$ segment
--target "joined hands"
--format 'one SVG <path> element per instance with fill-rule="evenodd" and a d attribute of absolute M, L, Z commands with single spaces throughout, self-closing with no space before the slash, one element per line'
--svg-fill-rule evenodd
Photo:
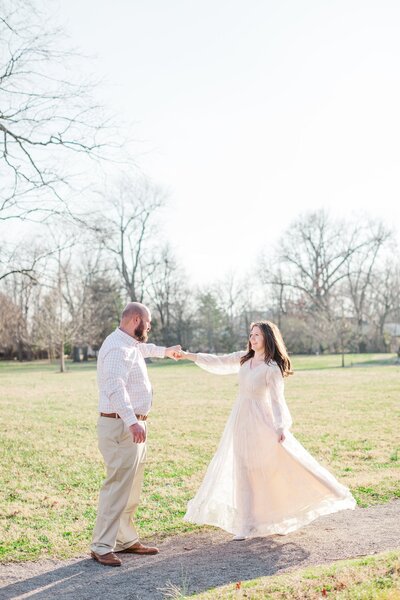
<path fill-rule="evenodd" d="M 189 352 L 184 351 L 180 345 L 176 345 L 166 349 L 165 353 L 165 357 L 166 356 L 173 359 L 174 360 L 196 360 L 196 355 L 193 354 Z"/>
<path fill-rule="evenodd" d="M 180 345 L 177 345 L 166 348 L 165 352 L 165 356 L 170 358 L 174 360 L 178 360 L 181 358 L 182 350 L 181 346 Z"/>

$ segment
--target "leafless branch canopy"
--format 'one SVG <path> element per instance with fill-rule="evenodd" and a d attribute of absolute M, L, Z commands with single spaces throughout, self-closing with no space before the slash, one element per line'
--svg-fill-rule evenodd
<path fill-rule="evenodd" d="M 374 226 L 365 221 L 354 223 L 342 223 L 331 218 L 324 210 L 303 215 L 295 221 L 282 238 L 278 249 L 275 264 L 264 267 L 264 282 L 278 287 L 292 289 L 305 299 L 311 311 L 316 311 L 330 315 L 333 291 L 346 279 L 353 283 L 352 293 L 358 297 L 361 293 L 361 281 L 370 283 L 371 273 L 378 254 L 383 245 L 391 236 L 381 225 Z"/>
<path fill-rule="evenodd" d="M 165 205 L 166 197 L 165 191 L 145 178 L 133 180 L 125 178 L 121 182 L 113 197 L 108 198 L 108 212 L 101 217 L 98 229 L 101 236 L 103 245 L 107 252 L 114 257 L 114 261 L 122 283 L 128 298 L 133 301 L 142 301 L 146 286 L 145 279 L 150 276 L 156 265 L 150 250 L 156 234 L 155 223 L 155 217 L 160 209 Z"/>
<path fill-rule="evenodd" d="M 107 144 L 106 134 L 109 124 L 101 109 L 91 98 L 93 86 L 89 83 L 82 84 L 75 75 L 74 63 L 77 57 L 75 53 L 63 49 L 64 33 L 50 25 L 30 0 L 0 0 L 0 179 L 2 183 L 0 191 L 0 220 L 13 219 L 26 219 L 41 220 L 53 212 L 66 210 L 66 193 L 73 180 L 72 157 L 78 154 L 83 157 L 96 159 L 102 156 Z"/>

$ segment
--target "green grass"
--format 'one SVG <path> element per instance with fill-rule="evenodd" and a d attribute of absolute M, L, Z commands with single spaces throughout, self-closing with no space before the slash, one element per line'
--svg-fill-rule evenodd
<path fill-rule="evenodd" d="M 327 567 L 319 567 L 297 571 L 282 575 L 270 577 L 265 577 L 250 581 L 242 582 L 237 582 L 199 594 L 190 596 L 185 596 L 176 590 L 175 598 L 184 598 L 196 600 L 237 600 L 241 599 L 254 600 L 319 600 L 325 598 L 329 598 L 337 600 L 400 600 L 400 552 L 396 551 L 356 560 L 339 561 Z"/>
<path fill-rule="evenodd" d="M 295 370 L 318 370 L 325 369 L 342 368 L 342 356 L 339 354 L 328 354 L 326 355 L 293 355 L 291 357 Z M 364 366 L 395 365 L 397 362 L 397 355 L 392 353 L 377 353 L 351 354 L 347 353 L 345 356 L 345 368 Z M 31 362 L 5 361 L 0 361 L 0 373 L 27 372 L 37 371 L 50 372 L 58 372 L 59 366 L 57 362 L 51 364 L 46 360 L 42 360 Z M 73 363 L 67 360 L 67 367 L 68 371 L 83 370 L 96 370 L 96 363 L 94 359 L 90 359 L 90 361 L 83 363 Z M 176 366 L 172 361 L 156 361 L 153 366 L 161 368 Z M 188 361 L 182 361 L 179 365 L 188 364 Z"/>
<path fill-rule="evenodd" d="M 296 355 L 292 357 L 295 370 L 305 370 L 342 368 L 342 356 L 329 354 L 329 355 L 308 356 Z M 370 354 L 345 354 L 344 359 L 345 368 L 365 366 L 391 365 L 396 364 L 397 359 L 397 355 L 393 354 Z"/>
<path fill-rule="evenodd" d="M 0 515 L 0 560 L 27 560 L 43 556 L 68 557 L 87 551 L 96 512 L 98 492 L 105 473 L 96 438 L 97 400 L 95 364 L 69 365 L 69 373 L 59 374 L 56 366 L 42 363 L 0 363 L 0 430 L 1 434 Z M 360 506 L 385 502 L 400 496 L 399 468 L 400 464 L 399 401 L 400 368 L 396 365 L 374 365 L 369 356 L 364 367 L 336 369 L 340 357 L 294 357 L 295 375 L 286 381 L 286 394 L 294 419 L 293 432 L 312 454 L 352 490 Z M 217 376 L 206 373 L 193 365 L 162 361 L 150 366 L 150 375 L 155 390 L 154 405 L 149 422 L 149 455 L 138 520 L 141 535 L 162 537 L 199 529 L 181 521 L 187 502 L 193 495 L 215 450 L 237 391 L 237 376 Z"/>

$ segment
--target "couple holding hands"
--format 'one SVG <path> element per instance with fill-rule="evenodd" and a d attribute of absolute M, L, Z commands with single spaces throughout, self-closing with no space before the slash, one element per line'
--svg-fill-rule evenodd
<path fill-rule="evenodd" d="M 157 554 L 159 549 L 141 544 L 133 520 L 141 493 L 146 455 L 146 422 L 152 401 L 152 390 L 145 361 L 147 357 L 186 359 L 193 361 L 200 367 L 214 374 L 239 373 L 239 391 L 216 452 L 210 463 L 197 493 L 188 505 L 184 520 L 194 523 L 217 526 L 232 534 L 235 540 L 243 540 L 248 537 L 288 534 L 320 516 L 344 509 L 354 509 L 356 503 L 349 490 L 339 482 L 306 451 L 290 432 L 292 421 L 284 396 L 284 378 L 292 374 L 290 360 L 279 329 L 268 320 L 251 324 L 247 349 L 220 356 L 211 354 L 183 352 L 180 346 L 166 348 L 146 343 L 151 324 L 150 310 L 142 304 L 131 301 L 124 309 L 119 327 L 107 337 L 99 351 L 97 369 L 99 397 L 98 442 L 107 470 L 106 479 L 100 491 L 98 510 L 91 549 L 91 557 L 103 565 L 112 566 L 122 565 L 118 553 Z"/>

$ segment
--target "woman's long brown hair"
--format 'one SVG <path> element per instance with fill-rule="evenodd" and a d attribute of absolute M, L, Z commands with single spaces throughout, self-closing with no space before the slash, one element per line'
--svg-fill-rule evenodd
<path fill-rule="evenodd" d="M 259 321 L 251 323 L 250 332 L 256 325 L 261 331 L 264 339 L 265 349 L 265 362 L 268 363 L 272 360 L 277 363 L 284 378 L 294 373 L 291 368 L 291 362 L 284 342 L 280 331 L 275 324 L 269 321 Z M 252 350 L 250 340 L 248 342 L 248 350 L 245 356 L 242 357 L 240 361 L 242 365 L 254 356 L 254 350 Z"/>

